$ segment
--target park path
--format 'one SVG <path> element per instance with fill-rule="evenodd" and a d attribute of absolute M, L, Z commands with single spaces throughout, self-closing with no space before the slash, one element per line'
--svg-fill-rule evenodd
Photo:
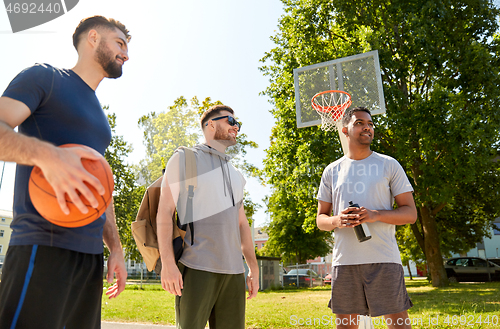
<path fill-rule="evenodd" d="M 158 325 L 148 324 L 128 323 L 124 323 L 112 322 L 105 321 L 101 322 L 101 328 L 104 329 L 173 329 L 177 328 L 174 326 Z"/>

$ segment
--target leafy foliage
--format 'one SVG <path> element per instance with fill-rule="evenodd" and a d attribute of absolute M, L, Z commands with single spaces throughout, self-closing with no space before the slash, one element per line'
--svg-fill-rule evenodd
<path fill-rule="evenodd" d="M 368 2 L 359 0 L 283 0 L 285 12 L 280 21 L 279 30 L 272 39 L 277 46 L 264 56 L 261 70 L 270 77 L 271 84 L 265 91 L 274 105 L 273 113 L 277 123 L 273 130 L 264 169 L 269 183 L 273 186 L 269 202 L 272 221 L 269 226 L 270 244 L 277 251 L 292 255 L 298 250 L 305 250 L 314 239 L 327 239 L 326 235 L 306 235 L 314 231 L 315 204 L 313 186 L 319 182 L 320 173 L 309 169 L 325 165 L 341 156 L 340 144 L 316 127 L 301 129 L 295 127 L 293 72 L 295 68 L 377 49 L 379 54 L 387 113 L 374 118 L 376 129 L 373 150 L 393 156 L 400 162 L 413 183 L 419 213 L 418 222 L 411 227 L 415 240 L 427 259 L 434 285 L 441 286 L 447 283 L 442 263 L 442 256 L 472 248 L 491 228 L 491 221 L 500 214 L 499 206 L 495 199 L 499 191 L 498 162 L 491 161 L 499 154 L 499 60 L 498 11 L 489 0 L 468 2 L 456 0 L 426 1 L 422 0 L 402 1 L 377 0 Z M 413 257 L 419 257 L 416 250 Z"/>
<path fill-rule="evenodd" d="M 115 187 L 113 196 L 115 211 L 116 223 L 121 242 L 125 252 L 125 257 L 132 260 L 141 261 L 141 257 L 136 247 L 136 244 L 131 232 L 131 223 L 135 220 L 145 188 L 136 184 L 133 168 L 125 163 L 125 160 L 132 151 L 132 147 L 125 141 L 122 136 L 117 136 L 115 131 L 116 125 L 116 114 L 112 113 L 107 115 L 110 126 L 113 134 L 111 142 L 105 153 L 105 157 L 111 168 L 114 175 Z M 105 247 L 106 256 L 110 253 Z M 108 106 L 103 108 L 107 110 Z"/>
<path fill-rule="evenodd" d="M 139 169 L 140 175 L 148 186 L 161 176 L 166 163 L 173 154 L 176 149 L 180 146 L 192 147 L 197 143 L 201 136 L 198 126 L 198 118 L 197 113 L 200 106 L 198 99 L 195 96 L 191 101 L 189 106 L 186 99 L 182 96 L 174 101 L 174 105 L 168 107 L 167 111 L 158 113 L 152 112 L 141 117 L 138 123 L 144 132 L 144 144 L 146 147 L 146 158 L 140 162 Z"/>

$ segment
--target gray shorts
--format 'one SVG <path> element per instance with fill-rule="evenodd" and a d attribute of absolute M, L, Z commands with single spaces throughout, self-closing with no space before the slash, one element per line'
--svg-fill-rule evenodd
<path fill-rule="evenodd" d="M 369 315 L 374 317 L 391 314 L 395 314 L 407 310 L 413 306 L 407 292 L 404 280 L 404 273 L 401 265 L 394 263 L 373 263 L 375 264 L 347 265 L 334 266 L 332 270 L 332 295 L 329 306 L 335 314 L 352 314 Z"/>

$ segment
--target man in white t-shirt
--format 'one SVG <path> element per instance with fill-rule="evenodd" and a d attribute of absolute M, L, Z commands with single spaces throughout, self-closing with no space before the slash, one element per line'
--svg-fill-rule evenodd
<path fill-rule="evenodd" d="M 348 151 L 345 156 L 332 163 L 324 170 L 318 194 L 318 205 L 317 226 L 322 230 L 335 232 L 335 241 L 332 264 L 332 296 L 329 306 L 336 315 L 337 328 L 358 328 L 357 315 L 384 316 L 389 328 L 411 328 L 407 310 L 413 306 L 406 290 L 400 255 L 395 236 L 395 226 L 414 223 L 417 217 L 417 213 L 412 193 L 413 189 L 402 167 L 394 158 L 374 152 L 370 148 L 374 133 L 374 127 L 369 109 L 358 107 L 347 110 L 342 120 L 342 131 L 348 139 Z M 365 224 L 372 238 L 360 243 L 355 233 L 354 227 Z M 350 200 L 361 208 L 349 207 Z M 395 200 L 397 208 L 393 208 Z"/>

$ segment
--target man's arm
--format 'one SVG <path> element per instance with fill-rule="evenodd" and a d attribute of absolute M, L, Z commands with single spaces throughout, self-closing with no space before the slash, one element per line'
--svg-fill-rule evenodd
<path fill-rule="evenodd" d="M 161 277 L 161 281 L 163 289 L 175 295 L 181 296 L 181 291 L 183 288 L 183 283 L 182 276 L 176 264 L 175 259 L 172 242 L 173 230 L 173 224 L 172 220 L 176 207 L 173 197 L 172 190 L 169 184 L 167 175 L 173 168 L 167 166 L 167 169 L 163 177 L 157 215 L 157 230 L 159 250 L 162 264 Z"/>
<path fill-rule="evenodd" d="M 85 170 L 81 162 L 81 158 L 96 160 L 102 157 L 98 152 L 88 147 L 60 148 L 36 138 L 17 133 L 13 129 L 26 120 L 31 114 L 29 108 L 22 102 L 6 97 L 0 97 L 0 160 L 12 162 L 24 165 L 40 167 L 45 177 L 55 191 L 59 205 L 65 214 L 69 214 L 69 210 L 66 204 L 65 195 L 66 193 L 82 213 L 87 213 L 88 209 L 81 200 L 77 192 L 78 190 L 94 207 L 98 207 L 98 201 L 84 182 L 90 183 L 100 194 L 104 194 L 104 188 L 98 179 Z"/>
<path fill-rule="evenodd" d="M 241 240 L 241 245 L 242 253 L 245 259 L 249 269 L 249 272 L 246 280 L 249 292 L 249 295 L 247 299 L 251 299 L 257 295 L 259 288 L 259 270 L 257 261 L 253 242 L 250 228 L 245 212 L 243 205 L 239 208 L 239 225 Z"/>
<path fill-rule="evenodd" d="M 374 222 L 379 221 L 390 224 L 399 225 L 411 224 L 415 222 L 417 217 L 417 212 L 411 191 L 396 196 L 395 199 L 398 208 L 390 210 L 373 210 L 363 207 L 357 208 L 349 207 L 341 211 L 340 215 L 331 216 L 332 208 L 332 204 L 327 202 L 321 201 L 318 202 L 318 212 L 316 221 L 318 228 L 325 231 L 331 231 L 336 228 L 353 227 L 365 222 Z"/>
<path fill-rule="evenodd" d="M 395 201 L 398 206 L 398 208 L 390 210 L 372 210 L 361 207 L 358 210 L 356 207 L 354 213 L 358 215 L 361 222 L 374 222 L 378 221 L 390 224 L 397 225 L 414 224 L 417 218 L 417 212 L 413 197 L 412 192 L 406 192 L 395 196 Z"/>
<path fill-rule="evenodd" d="M 107 263 L 108 272 L 107 275 L 107 279 L 108 283 L 112 283 L 114 274 L 116 274 L 117 282 L 107 290 L 106 295 L 108 295 L 110 299 L 118 296 L 125 288 L 127 276 L 127 273 L 124 261 L 123 251 L 118 232 L 116 224 L 113 199 L 111 197 L 111 202 L 106 211 L 106 221 L 103 230 L 103 239 L 109 250 L 110 254 Z"/>
<path fill-rule="evenodd" d="M 31 114 L 29 108 L 22 102 L 6 97 L 0 97 L 0 153 L 3 161 L 15 162 L 21 164 L 35 166 L 36 159 L 41 157 L 41 154 L 45 153 L 50 144 L 35 138 L 16 133 L 13 129 L 26 120 Z"/>
<path fill-rule="evenodd" d="M 332 204 L 324 201 L 318 200 L 318 211 L 316 221 L 319 229 L 325 231 L 331 231 L 336 228 L 353 227 L 359 225 L 360 223 L 358 219 L 359 216 L 354 214 L 348 214 L 358 208 L 347 208 L 342 211 L 339 215 L 331 216 L 332 210 Z"/>

